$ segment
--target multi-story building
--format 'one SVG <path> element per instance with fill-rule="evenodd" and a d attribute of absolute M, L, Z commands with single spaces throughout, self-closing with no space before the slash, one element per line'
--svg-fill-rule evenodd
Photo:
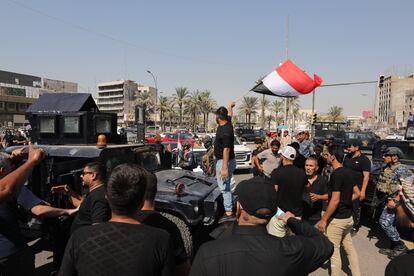
<path fill-rule="evenodd" d="M 104 112 L 117 113 L 118 121 L 118 125 L 128 124 L 133 123 L 135 119 L 134 108 L 135 104 L 138 85 L 136 82 L 129 80 L 118 80 L 114 81 L 99 83 L 97 87 L 98 89 L 97 104 L 100 110 Z"/>
<path fill-rule="evenodd" d="M 406 126 L 409 113 L 414 111 L 414 75 L 408 76 L 389 76 L 385 77 L 382 86 L 378 88 L 376 96 L 376 103 L 375 114 L 376 122 L 382 125 L 390 127 L 396 127 L 398 128 Z"/>
<path fill-rule="evenodd" d="M 0 126 L 15 127 L 23 126 L 25 123 L 29 123 L 25 120 L 25 111 L 30 104 L 43 93 L 50 92 L 77 92 L 77 83 L 47 79 L 42 79 L 41 77 L 17 73 L 0 70 Z"/>

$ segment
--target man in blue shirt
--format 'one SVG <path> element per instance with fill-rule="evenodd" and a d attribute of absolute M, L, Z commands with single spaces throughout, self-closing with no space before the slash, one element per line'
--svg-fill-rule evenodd
<path fill-rule="evenodd" d="M 54 217 L 66 215 L 71 215 L 77 211 L 77 209 L 62 209 L 51 207 L 37 197 L 24 185 L 19 191 L 8 198 L 0 202 L 0 220 L 1 224 L 0 233 L 0 275 L 32 275 L 34 271 L 34 254 L 27 245 L 25 239 L 20 230 L 18 220 L 18 210 L 19 206 L 37 216 L 49 216 Z M 7 175 L 13 171 L 14 167 L 12 160 L 8 154 L 4 153 L 0 153 L 0 179 L 4 179 Z M 17 158 L 21 157 L 21 152 L 12 156 Z"/>

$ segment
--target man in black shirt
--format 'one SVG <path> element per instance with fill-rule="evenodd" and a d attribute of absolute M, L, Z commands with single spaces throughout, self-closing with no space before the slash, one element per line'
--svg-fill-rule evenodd
<path fill-rule="evenodd" d="M 252 151 L 251 160 L 252 166 L 253 166 L 252 170 L 253 176 L 258 176 L 263 174 L 259 171 L 258 165 L 257 167 L 256 163 L 257 155 L 263 151 L 264 151 L 263 140 L 262 138 L 259 138 L 255 140 L 255 143 L 256 149 Z M 261 164 L 260 160 L 259 163 L 260 164 Z"/>
<path fill-rule="evenodd" d="M 277 192 L 277 204 L 280 209 L 285 212 L 291 212 L 297 217 L 301 217 L 303 213 L 303 204 L 302 200 L 305 187 L 308 182 L 307 177 L 304 171 L 298 168 L 293 165 L 296 155 L 296 151 L 293 147 L 287 146 L 281 153 L 282 162 L 283 166 L 274 170 L 271 175 L 271 184 L 274 185 Z M 282 237 L 286 235 L 286 226 L 277 218 L 273 216 L 267 227 L 269 233 L 278 237 Z"/>
<path fill-rule="evenodd" d="M 348 144 L 347 148 L 349 152 L 346 156 L 343 162 L 343 166 L 352 170 L 354 174 L 354 180 L 360 190 L 360 196 L 359 200 L 354 201 L 353 206 L 353 214 L 354 224 L 353 231 L 356 232 L 359 230 L 360 224 L 360 220 L 361 208 L 360 201 L 365 200 L 365 194 L 368 184 L 371 167 L 371 163 L 369 159 L 360 151 L 361 142 L 356 139 L 352 139 Z"/>
<path fill-rule="evenodd" d="M 144 198 L 144 204 L 138 216 L 138 220 L 142 223 L 150 226 L 162 229 L 168 232 L 170 235 L 171 240 L 173 249 L 174 261 L 175 264 L 174 275 L 181 276 L 188 275 L 190 267 L 189 259 L 187 255 L 181 233 L 177 225 L 168 219 L 155 210 L 155 206 L 154 201 L 157 191 L 157 178 L 154 173 L 147 172 L 148 176 L 146 190 Z"/>
<path fill-rule="evenodd" d="M 30 212 L 35 215 L 41 217 L 55 217 L 67 215 L 72 215 L 78 211 L 75 209 L 63 209 L 51 207 L 33 194 L 26 186 L 22 186 L 15 194 L 0 202 L 0 219 L 1 223 L 0 232 L 0 275 L 32 275 L 34 271 L 34 254 L 27 245 L 26 240 L 21 231 L 19 225 L 19 208 L 23 208 L 26 212 Z M 0 180 L 9 176 L 14 168 L 13 162 L 13 158 L 18 158 L 22 156 L 22 151 L 18 150 L 10 156 L 2 151 L 0 154 Z M 32 162 L 33 158 L 29 156 L 29 162 Z M 28 177 L 23 175 L 26 181 Z"/>
<path fill-rule="evenodd" d="M 308 180 L 308 184 L 306 186 L 305 201 L 302 219 L 312 225 L 316 225 L 321 218 L 321 214 L 323 207 L 323 203 L 328 200 L 327 187 L 327 182 L 326 178 L 322 176 L 317 174 L 318 166 L 317 159 L 311 157 L 306 160 L 305 167 L 305 172 L 307 176 Z"/>
<path fill-rule="evenodd" d="M 323 264 L 330 256 L 333 250 L 332 245 L 324 235 L 318 233 L 317 229 L 294 218 L 293 214 L 288 212 L 278 218 L 289 226 L 296 235 L 284 238 L 280 238 L 267 234 L 265 226 L 277 211 L 276 198 L 276 193 L 273 186 L 260 176 L 251 179 L 240 182 L 234 192 L 239 196 L 236 205 L 238 219 L 231 235 L 227 236 L 216 241 L 208 242 L 201 246 L 194 260 L 190 275 L 205 276 L 238 275 L 236 276 L 253 275 L 307 275 Z"/>
<path fill-rule="evenodd" d="M 303 170 L 305 169 L 305 165 L 306 157 L 301 154 L 300 151 L 300 146 L 298 142 L 294 142 L 289 145 L 292 147 L 296 150 L 296 157 L 293 163 L 294 166 Z"/>
<path fill-rule="evenodd" d="M 322 175 L 326 166 L 326 160 L 322 155 L 323 150 L 323 146 L 321 144 L 317 144 L 314 149 L 314 154 L 312 155 L 311 156 L 317 159 L 318 163 L 318 169 L 317 174 Z"/>
<path fill-rule="evenodd" d="M 232 102 L 227 110 L 225 107 L 219 107 L 216 112 L 216 121 L 218 125 L 215 138 L 214 149 L 214 153 L 216 160 L 216 172 L 217 182 L 223 196 L 225 215 L 221 218 L 219 222 L 229 221 L 234 220 L 233 211 L 233 199 L 231 191 L 231 179 L 236 166 L 236 162 L 234 152 L 234 133 L 233 126 L 231 122 L 231 118 L 233 113 L 234 102 Z"/>
<path fill-rule="evenodd" d="M 110 209 L 105 196 L 106 190 L 103 182 L 102 181 L 102 175 L 100 163 L 96 162 L 86 164 L 81 176 L 84 187 L 88 189 L 87 195 L 83 197 L 79 195 L 67 185 L 63 185 L 52 187 L 52 193 L 61 193 L 66 195 L 75 207 L 79 207 L 79 211 L 74 220 L 71 227 L 71 234 L 80 227 L 108 221 L 110 217 Z"/>
<path fill-rule="evenodd" d="M 110 221 L 90 226 L 83 227 L 73 233 L 66 247 L 65 255 L 58 275 L 172 275 L 172 260 L 169 234 L 163 230 L 142 224 L 136 219 L 143 204 L 147 180 L 147 171 L 135 165 L 129 164 L 121 164 L 114 168 L 108 180 L 107 196 L 112 212 L 112 217 Z"/>
<path fill-rule="evenodd" d="M 334 245 L 334 252 L 331 258 L 331 275 L 341 275 L 341 271 L 342 265 L 340 253 L 340 247 L 343 246 L 348 257 L 352 275 L 357 276 L 361 276 L 359 265 L 358 257 L 352 242 L 351 231 L 353 225 L 352 212 L 352 201 L 359 199 L 359 190 L 349 169 L 343 167 L 341 162 L 344 156 L 342 147 L 331 146 L 327 148 L 327 162 L 331 165 L 333 169 L 328 186 L 328 193 L 329 201 L 327 209 L 317 226 L 321 232 L 326 232 L 329 239 Z"/>

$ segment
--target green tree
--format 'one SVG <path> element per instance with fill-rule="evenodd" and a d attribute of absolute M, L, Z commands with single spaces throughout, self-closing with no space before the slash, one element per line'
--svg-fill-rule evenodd
<path fill-rule="evenodd" d="M 135 103 L 137 105 L 145 106 L 146 107 L 145 114 L 147 120 L 150 119 L 150 114 L 153 113 L 154 109 L 154 103 L 152 95 L 149 91 L 145 91 L 137 93 L 137 95 Z"/>
<path fill-rule="evenodd" d="M 201 93 L 197 90 L 192 92 L 189 96 L 186 101 L 186 110 L 185 108 L 186 113 L 190 115 L 191 117 L 191 123 L 193 131 L 194 131 L 197 121 L 198 116 L 201 112 L 201 107 L 202 103 L 201 98 Z"/>
<path fill-rule="evenodd" d="M 259 100 L 255 97 L 251 97 L 245 96 L 239 108 L 239 112 L 245 115 L 246 121 L 250 127 L 251 119 L 251 115 L 257 113 L 258 101 Z"/>
<path fill-rule="evenodd" d="M 203 112 L 203 124 L 205 129 L 207 130 L 207 127 L 208 117 L 211 112 L 213 112 L 217 105 L 216 101 L 212 98 L 211 93 L 209 90 L 205 90 L 200 93 L 201 109 L 202 114 Z"/>
<path fill-rule="evenodd" d="M 274 114 L 274 120 L 275 120 L 277 125 L 281 124 L 283 120 L 283 116 L 282 115 L 284 111 L 284 101 L 275 100 L 271 105 L 271 110 Z"/>
<path fill-rule="evenodd" d="M 169 97 L 161 96 L 160 95 L 159 102 L 157 108 L 158 112 L 160 112 L 160 120 L 161 126 L 163 131 L 165 131 L 165 115 L 168 111 L 170 108 L 171 104 L 171 100 Z"/>
<path fill-rule="evenodd" d="M 343 114 L 343 108 L 338 106 L 331 106 L 327 114 L 331 121 L 335 122 L 339 119 L 342 118 Z"/>
<path fill-rule="evenodd" d="M 262 98 L 260 101 L 261 119 L 261 128 L 265 128 L 266 121 L 266 117 L 265 114 L 267 109 L 269 108 L 270 102 L 266 97 L 263 93 Z"/>
<path fill-rule="evenodd" d="M 275 118 L 273 115 L 268 115 L 267 114 L 266 119 L 268 126 L 268 128 L 270 131 L 271 123 Z"/>
<path fill-rule="evenodd" d="M 184 87 L 178 87 L 174 90 L 176 91 L 174 96 L 175 102 L 178 105 L 179 109 L 179 122 L 180 128 L 182 124 L 183 112 L 183 108 L 189 95 L 189 91 L 188 88 Z"/>

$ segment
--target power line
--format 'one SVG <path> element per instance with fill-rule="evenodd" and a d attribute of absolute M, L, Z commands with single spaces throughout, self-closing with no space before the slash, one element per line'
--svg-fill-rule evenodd
<path fill-rule="evenodd" d="M 173 54 L 163 51 L 151 48 L 141 46 L 129 41 L 120 39 L 108 34 L 101 32 L 96 31 L 55 16 L 49 14 L 37 9 L 33 8 L 18 1 L 12 0 L 6 0 L 11 3 L 19 6 L 24 9 L 28 10 L 32 12 L 40 15 L 69 26 L 75 29 L 77 29 L 112 41 L 121 44 L 125 46 L 129 46 L 150 53 L 154 53 L 179 59 L 184 60 L 189 62 L 202 63 L 204 64 L 209 63 L 213 65 L 224 65 L 224 64 L 216 61 L 212 61 L 209 58 L 209 61 L 203 60 L 196 58 L 191 58 L 179 55 Z"/>

